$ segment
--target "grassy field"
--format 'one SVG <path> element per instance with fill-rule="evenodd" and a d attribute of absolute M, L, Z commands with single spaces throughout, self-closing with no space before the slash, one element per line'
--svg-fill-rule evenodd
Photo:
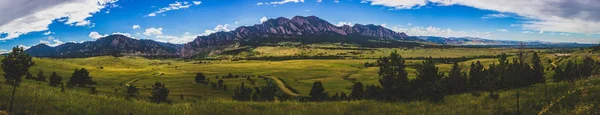
<path fill-rule="evenodd" d="M 376 59 L 313 59 L 274 61 L 242 60 L 238 61 L 224 60 L 196 60 L 192 61 L 176 59 L 149 59 L 138 57 L 118 57 L 103 56 L 99 57 L 59 59 L 43 58 L 33 58 L 37 65 L 29 70 L 35 75 L 42 69 L 48 77 L 51 72 L 56 72 L 64 78 L 63 82 L 67 81 L 75 69 L 82 68 L 88 69 L 94 81 L 99 82 L 95 86 L 100 93 L 95 95 L 89 93 L 89 88 L 67 88 L 67 92 L 60 92 L 60 88 L 49 87 L 47 83 L 29 80 L 25 80 L 22 86 L 17 89 L 17 113 L 30 114 L 34 113 L 59 114 L 126 114 L 130 112 L 136 114 L 225 114 L 238 113 L 259 114 L 263 113 L 270 114 L 367 114 L 371 113 L 392 114 L 492 114 L 512 114 L 516 111 L 514 107 L 516 103 L 511 103 L 517 90 L 502 91 L 500 100 L 493 100 L 483 96 L 474 96 L 470 94 L 465 94 L 448 96 L 444 102 L 434 103 L 423 101 L 404 103 L 392 103 L 372 101 L 334 102 L 315 103 L 301 102 L 239 102 L 230 100 L 234 89 L 241 83 L 250 84 L 250 80 L 243 78 L 228 78 L 223 81 L 228 87 L 227 91 L 212 89 L 209 85 L 194 83 L 195 74 L 201 72 L 208 76 L 211 82 L 216 82 L 215 76 L 223 76 L 229 74 L 244 76 L 266 76 L 278 78 L 297 91 L 301 95 L 307 96 L 314 81 L 322 81 L 326 91 L 331 93 L 342 92 L 350 93 L 350 87 L 354 82 L 359 81 L 367 85 L 379 85 L 378 67 L 363 67 L 365 62 L 374 63 Z M 522 114 L 532 114 L 541 111 L 543 106 L 550 104 L 550 100 L 559 98 L 579 88 L 583 91 L 591 92 L 600 90 L 595 87 L 588 88 L 583 86 L 598 84 L 600 79 L 595 78 L 588 80 L 584 80 L 579 83 L 559 86 L 554 83 L 547 84 L 552 92 L 548 101 L 543 100 L 543 86 L 539 85 L 520 89 L 522 99 Z M 496 55 L 502 52 L 513 53 L 517 50 L 488 48 L 487 49 L 457 48 L 455 49 L 373 49 L 381 52 L 374 52 L 366 57 L 378 57 L 395 50 L 400 52 L 405 57 L 454 57 L 488 55 Z M 157 82 L 163 82 L 170 91 L 169 98 L 173 104 L 154 104 L 148 102 L 151 85 Z M 560 114 L 585 111 L 595 107 L 596 101 L 590 103 L 586 100 L 574 107 L 563 107 L 560 103 L 565 101 L 558 101 L 559 107 L 548 109 L 550 113 Z M 305 52 L 294 47 L 287 48 L 267 47 L 261 47 L 253 49 L 258 55 L 253 56 L 284 56 L 291 52 L 300 51 Z M 552 65 L 546 61 L 561 63 L 588 55 L 583 53 L 576 53 L 569 57 L 561 57 L 550 54 L 541 55 L 545 68 Z M 7 110 L 11 87 L 3 83 L 0 87 L 0 110 Z M 132 101 L 124 99 L 125 84 L 132 84 L 138 86 L 141 90 L 137 100 Z M 471 63 L 479 61 L 486 65 L 497 63 L 497 59 L 486 58 L 464 61 L 459 64 L 467 71 Z M 306 54 L 315 55 L 324 52 L 341 53 L 350 51 L 346 49 L 322 49 Z M 448 72 L 451 68 L 451 64 L 437 64 L 442 72 Z M 265 81 L 257 77 L 251 77 L 259 82 L 252 85 L 257 87 L 266 85 Z M 410 79 L 415 77 L 415 68 L 407 68 Z M 420 63 L 423 60 L 407 60 L 408 66 Z M 587 99 L 598 94 L 578 94 L 583 99 Z M 547 72 L 547 78 L 551 78 L 552 72 Z M 117 107 L 110 105 L 123 105 Z M 359 50 L 365 52 L 370 50 Z"/>

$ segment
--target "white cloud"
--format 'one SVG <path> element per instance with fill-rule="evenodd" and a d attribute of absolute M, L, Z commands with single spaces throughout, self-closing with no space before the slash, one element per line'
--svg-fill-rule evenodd
<path fill-rule="evenodd" d="M 497 29 L 497 31 L 502 32 L 508 32 L 508 30 L 504 29 Z"/>
<path fill-rule="evenodd" d="M 262 3 L 260 2 L 255 5 L 279 5 L 289 3 L 302 3 L 305 1 L 303 0 L 285 0 L 281 1 L 267 2 L 262 2 Z"/>
<path fill-rule="evenodd" d="M 50 31 L 46 31 L 48 32 L 44 32 L 43 35 L 47 35 L 54 34 L 54 32 Z"/>
<path fill-rule="evenodd" d="M 522 28 L 527 30 L 548 31 L 590 34 L 600 34 L 600 14 L 600 7 L 598 7 L 600 0 L 364 0 L 373 5 L 380 5 L 390 7 L 397 9 L 407 9 L 416 8 L 430 4 L 445 6 L 456 5 L 460 5 L 472 7 L 485 10 L 490 10 L 505 13 L 510 13 L 530 19 L 522 23 Z"/>
<path fill-rule="evenodd" d="M 168 5 L 170 6 L 161 8 L 159 10 L 151 13 L 146 16 L 148 16 L 152 17 L 153 16 L 157 16 L 155 15 L 160 14 L 168 11 L 175 10 L 186 9 L 193 5 L 198 5 L 202 3 L 199 1 L 193 1 L 192 3 L 186 2 L 181 2 L 177 1 L 174 3 Z"/>
<path fill-rule="evenodd" d="M 317 0 L 318 3 L 322 2 L 322 0 Z"/>
<path fill-rule="evenodd" d="M 522 31 L 523 34 L 530 34 L 534 32 L 528 31 Z"/>
<path fill-rule="evenodd" d="M 393 30 L 397 32 L 403 32 L 409 35 L 414 36 L 429 36 L 448 37 L 472 37 L 487 38 L 491 37 L 491 33 L 489 32 L 484 32 L 472 31 L 468 32 L 462 31 L 457 31 L 450 29 L 444 29 L 431 26 L 427 27 L 419 27 L 407 28 L 403 28 L 399 26 L 395 26 L 390 29 Z"/>
<path fill-rule="evenodd" d="M 186 43 L 190 42 L 197 38 L 197 36 L 202 36 L 199 34 L 192 35 L 188 33 L 180 36 L 173 36 L 163 35 L 159 35 L 155 37 L 156 39 L 154 40 L 162 42 L 175 43 L 179 44 Z"/>
<path fill-rule="evenodd" d="M 21 44 L 16 47 L 24 48 L 22 49 L 26 50 L 28 49 L 32 46 L 28 46 Z"/>
<path fill-rule="evenodd" d="M 218 25 L 212 30 L 204 30 L 206 31 L 202 34 L 200 35 L 206 36 L 204 35 L 209 35 L 213 33 L 224 31 L 225 32 L 231 31 L 233 29 L 230 29 L 228 24 L 223 24 L 225 25 Z"/>
<path fill-rule="evenodd" d="M 118 0 L 2 0 L 0 3 L 0 9 L 3 13 L 0 13 L 0 32 L 8 35 L 0 39 L 3 40 L 13 39 L 19 37 L 20 35 L 29 33 L 48 30 L 48 25 L 54 22 L 52 21 L 58 19 L 65 24 L 75 26 L 89 26 L 94 25 L 86 18 L 92 17 L 92 15 L 112 4 L 113 4 Z"/>
<path fill-rule="evenodd" d="M 97 39 L 104 37 L 109 36 L 109 35 L 110 34 L 100 34 L 100 33 L 93 31 L 95 32 L 90 32 L 90 34 L 88 35 L 90 38 Z M 129 33 L 117 32 L 115 32 L 111 34 L 110 35 L 122 35 L 132 38 L 136 39 L 134 38 L 136 37 L 134 37 Z"/>
<path fill-rule="evenodd" d="M 0 54 L 3 54 L 11 52 L 11 50 L 4 49 L 0 49 Z"/>
<path fill-rule="evenodd" d="M 57 39 L 53 38 L 55 37 L 49 36 L 47 39 L 49 40 L 40 40 L 40 43 L 45 44 L 49 46 L 55 47 L 56 46 L 63 44 L 63 42 L 61 40 Z"/>
<path fill-rule="evenodd" d="M 339 3 L 339 0 L 334 0 L 334 3 Z"/>
<path fill-rule="evenodd" d="M 137 29 L 141 27 L 138 25 L 133 25 L 132 27 L 133 29 Z"/>
<path fill-rule="evenodd" d="M 148 30 L 147 28 L 143 34 L 147 36 L 154 35 L 162 35 L 162 28 L 148 28 Z"/>
<path fill-rule="evenodd" d="M 90 32 L 90 34 L 88 36 L 91 38 L 96 39 L 101 38 L 109 35 L 105 34 L 106 35 L 100 35 L 98 32 L 92 31 L 94 32 Z"/>
<path fill-rule="evenodd" d="M 411 26 L 412 26 L 412 23 L 409 23 L 406 25 Z"/>
<path fill-rule="evenodd" d="M 379 26 L 386 27 L 387 27 L 387 24 L 385 23 L 383 24 L 382 24 Z"/>
<path fill-rule="evenodd" d="M 352 26 L 354 24 L 351 22 L 345 22 L 341 21 L 343 22 L 339 22 L 335 25 L 340 27 L 346 25 Z"/>
<path fill-rule="evenodd" d="M 268 20 L 266 16 L 265 18 L 264 15 L 260 20 L 261 23 L 263 23 L 267 21 Z"/>
<path fill-rule="evenodd" d="M 487 15 L 486 15 L 480 18 L 485 19 L 489 19 L 500 18 L 504 18 L 511 17 L 505 14 L 489 14 Z"/>
<path fill-rule="evenodd" d="M 198 5 L 202 3 L 201 1 L 192 1 L 194 5 Z"/>

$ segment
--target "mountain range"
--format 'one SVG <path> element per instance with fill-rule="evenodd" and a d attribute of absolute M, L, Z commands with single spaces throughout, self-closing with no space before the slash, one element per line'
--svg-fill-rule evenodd
<path fill-rule="evenodd" d="M 352 25 L 336 26 L 315 16 L 296 16 L 291 19 L 281 17 L 274 19 L 270 19 L 260 24 L 239 27 L 232 31 L 224 32 L 218 32 L 205 36 L 199 36 L 192 41 L 184 44 L 175 44 L 158 42 L 151 40 L 129 38 L 129 37 L 117 34 L 82 43 L 66 43 L 55 47 L 51 47 L 45 44 L 40 44 L 27 49 L 26 52 L 33 56 L 40 57 L 84 57 L 108 55 L 132 55 L 148 57 L 189 57 L 200 56 L 208 54 L 212 51 L 233 47 L 248 46 L 259 46 L 263 45 L 276 44 L 280 42 L 298 42 L 307 44 L 316 43 L 348 43 L 360 45 L 362 47 L 412 47 L 424 45 L 422 42 L 431 42 L 439 44 L 452 45 L 506 45 L 518 43 L 517 41 L 505 41 L 491 40 L 476 38 L 447 38 L 427 36 L 417 36 L 413 37 L 401 32 L 397 32 L 378 25 L 364 25 L 358 24 Z"/>

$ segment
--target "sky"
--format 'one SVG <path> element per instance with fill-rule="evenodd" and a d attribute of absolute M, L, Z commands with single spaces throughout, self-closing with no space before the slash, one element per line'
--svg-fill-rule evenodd
<path fill-rule="evenodd" d="M 54 46 L 70 42 L 77 42 L 92 41 L 102 37 L 114 34 L 119 34 L 138 39 L 147 39 L 180 44 L 189 42 L 199 36 L 221 31 L 230 31 L 238 27 L 259 24 L 268 19 L 282 17 L 291 18 L 295 16 L 317 16 L 335 25 L 371 24 L 380 25 L 398 32 L 403 32 L 412 36 L 475 37 L 498 40 L 541 41 L 559 42 L 600 43 L 600 0 L 0 0 L 0 53 L 8 52 L 12 47 L 18 46 L 27 48 L 39 44 Z"/>

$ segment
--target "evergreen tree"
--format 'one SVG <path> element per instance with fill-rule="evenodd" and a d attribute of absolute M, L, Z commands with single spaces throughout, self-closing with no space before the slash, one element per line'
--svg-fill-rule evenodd
<path fill-rule="evenodd" d="M 127 96 L 125 97 L 128 99 L 135 98 L 137 94 L 138 96 L 139 92 L 139 88 L 138 88 L 134 85 L 130 85 L 126 87 L 126 92 L 125 92 Z"/>
<path fill-rule="evenodd" d="M 339 98 L 339 100 L 344 101 L 345 100 L 349 100 L 347 94 L 345 92 L 341 92 L 341 94 Z"/>
<path fill-rule="evenodd" d="M 39 81 L 46 81 L 46 76 L 42 73 L 44 72 L 40 70 L 37 75 L 37 76 L 36 80 Z"/>
<path fill-rule="evenodd" d="M 469 73 L 469 85 L 471 90 L 475 90 L 476 91 L 481 90 L 482 82 L 483 84 L 483 79 L 485 74 L 483 72 L 484 67 L 483 66 L 480 61 L 475 62 L 477 63 L 472 63 L 471 66 Z"/>
<path fill-rule="evenodd" d="M 10 105 L 9 112 L 12 112 L 12 107 L 14 99 L 14 95 L 16 91 L 16 87 L 20 84 L 21 80 L 21 78 L 27 74 L 29 70 L 30 67 L 35 65 L 35 63 L 33 62 L 31 57 L 26 53 L 24 51 L 22 47 L 14 47 L 11 52 L 6 55 L 6 56 L 2 61 L 1 67 L 4 72 L 5 82 L 9 84 L 13 85 L 13 91 Z"/>
<path fill-rule="evenodd" d="M 340 98 L 338 93 L 334 93 L 336 94 L 332 96 L 331 99 L 333 101 L 339 101 L 339 97 Z"/>
<path fill-rule="evenodd" d="M 207 83 L 206 76 L 202 73 L 197 73 L 195 77 L 195 79 L 196 83 Z"/>
<path fill-rule="evenodd" d="M 310 96 L 312 101 L 324 101 L 325 97 L 324 94 L 325 96 L 324 90 L 325 90 L 321 82 L 320 81 L 318 82 L 314 82 L 310 92 L 309 95 Z"/>
<path fill-rule="evenodd" d="M 352 87 L 352 91 L 350 95 L 350 99 L 355 100 L 362 100 L 364 95 L 364 88 L 362 83 L 360 82 L 356 82 Z"/>
<path fill-rule="evenodd" d="M 450 69 L 448 80 L 448 89 L 451 91 L 448 91 L 452 94 L 455 94 L 460 93 L 466 91 L 466 84 L 467 82 L 465 77 L 461 72 L 461 68 L 456 61 L 454 63 L 451 70 Z"/>
<path fill-rule="evenodd" d="M 96 83 L 92 81 L 92 77 L 90 75 L 89 77 L 89 72 L 84 68 L 80 69 L 76 69 L 72 75 L 72 76 L 67 83 L 67 86 L 71 87 L 72 86 L 79 86 L 92 85 Z"/>
<path fill-rule="evenodd" d="M 533 54 L 532 61 L 531 61 L 533 64 L 533 78 L 534 83 L 544 83 L 546 81 L 544 75 L 544 68 L 542 64 L 541 65 L 541 60 L 537 53 L 537 52 Z"/>
<path fill-rule="evenodd" d="M 29 72 L 28 71 L 25 77 L 27 79 L 37 79 Z"/>
<path fill-rule="evenodd" d="M 379 95 L 380 97 L 383 91 L 380 86 L 370 85 L 368 86 L 366 86 L 365 91 L 365 98 L 368 99 L 376 99 L 380 98 Z"/>
<path fill-rule="evenodd" d="M 417 88 L 417 93 L 420 99 L 421 98 L 425 98 L 432 101 L 438 101 L 442 99 L 443 99 L 444 95 L 443 91 L 445 91 L 442 82 L 441 82 L 444 75 L 438 71 L 438 69 L 435 65 L 435 63 L 432 58 L 428 58 L 428 59 L 422 62 L 422 64 L 416 66 L 416 71 L 417 69 L 416 75 L 417 73 L 416 78 L 413 82 L 414 88 Z"/>
<path fill-rule="evenodd" d="M 408 75 L 405 69 L 406 65 L 405 64 L 405 60 L 395 51 L 390 54 L 390 57 L 381 57 L 376 61 L 379 66 L 379 70 L 378 74 L 381 78 L 379 80 L 383 90 L 383 93 L 381 97 L 385 98 L 385 100 L 400 100 L 405 99 L 409 96 L 408 92 L 410 84 L 409 83 Z"/>
<path fill-rule="evenodd" d="M 160 82 L 156 82 L 152 87 L 153 89 L 151 93 L 150 101 L 156 103 L 168 102 L 167 98 L 168 98 L 169 91 L 167 87 L 165 87 L 165 85 Z"/>
<path fill-rule="evenodd" d="M 243 101 L 250 101 L 252 92 L 252 89 L 245 86 L 244 83 L 240 83 L 242 84 L 236 89 L 234 89 L 234 93 L 233 98 L 234 100 Z"/>
<path fill-rule="evenodd" d="M 53 72 L 50 77 L 49 81 L 49 85 L 51 86 L 58 87 L 61 83 L 62 85 L 62 77 L 56 74 L 56 72 Z"/>

